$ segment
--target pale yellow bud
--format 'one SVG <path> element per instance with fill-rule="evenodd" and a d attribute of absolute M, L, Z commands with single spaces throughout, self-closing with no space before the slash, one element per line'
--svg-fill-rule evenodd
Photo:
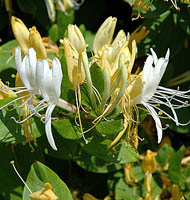
<path fill-rule="evenodd" d="M 85 46 L 85 41 L 83 36 L 80 30 L 76 25 L 71 25 L 71 23 L 68 27 L 68 38 L 69 40 L 78 52 L 79 53 L 81 49 Z"/>
<path fill-rule="evenodd" d="M 82 63 L 80 69 L 78 63 L 79 54 L 78 52 L 72 44 L 68 39 L 69 38 L 64 38 L 64 40 L 60 42 L 62 42 L 64 46 L 64 48 L 65 56 L 67 65 L 67 69 L 70 82 L 72 83 L 75 89 L 77 89 L 78 85 L 83 83 L 84 79 L 85 79 L 85 75 Z"/>
<path fill-rule="evenodd" d="M 98 51 L 101 51 L 103 46 L 107 44 L 108 45 L 110 45 L 112 40 L 116 24 L 117 20 L 114 16 L 114 19 L 113 17 L 109 17 L 109 19 L 108 17 L 100 27 L 95 36 L 93 43 L 93 50 L 95 54 L 98 54 Z"/>
<path fill-rule="evenodd" d="M 23 22 L 19 19 L 13 16 L 11 18 L 11 24 L 14 35 L 22 51 L 26 54 L 28 53 L 29 45 L 29 31 Z"/>
<path fill-rule="evenodd" d="M 40 34 L 37 30 L 35 26 L 34 26 L 28 30 L 30 31 L 29 34 L 29 43 L 30 47 L 34 48 L 35 52 L 36 50 L 36 55 L 38 59 L 46 59 L 47 57 L 47 55 L 46 50 L 44 45 Z"/>
<path fill-rule="evenodd" d="M 156 170 L 157 164 L 154 153 L 150 150 L 147 150 L 146 155 L 143 160 L 142 163 L 142 169 L 146 172 L 152 173 Z"/>

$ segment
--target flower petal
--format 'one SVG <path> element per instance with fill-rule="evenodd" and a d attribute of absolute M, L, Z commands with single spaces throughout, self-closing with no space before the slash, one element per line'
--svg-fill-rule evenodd
<path fill-rule="evenodd" d="M 57 150 L 57 147 L 56 147 L 52 133 L 51 122 L 51 115 L 55 107 L 55 105 L 53 104 L 49 106 L 48 107 L 46 111 L 45 118 L 46 118 L 45 127 L 46 135 L 49 143 L 51 147 L 55 150 Z"/>
<path fill-rule="evenodd" d="M 42 84 L 44 72 L 44 69 L 43 60 L 39 60 L 37 61 L 36 72 L 36 85 L 38 86 L 39 90 L 39 94 L 40 94 L 45 98 L 46 91 L 45 90 L 42 86 L 44 84 Z"/>
<path fill-rule="evenodd" d="M 158 139 L 158 143 L 160 143 L 162 138 L 162 125 L 159 117 L 158 116 L 158 115 L 154 109 L 149 105 L 145 103 L 143 105 L 145 106 L 153 118 L 155 122 L 157 131 Z"/>
<path fill-rule="evenodd" d="M 21 52 L 20 48 L 16 48 L 15 51 L 15 60 L 16 68 L 19 74 L 20 78 L 22 81 L 25 87 L 29 89 L 30 87 L 30 86 L 29 82 L 27 78 L 26 69 L 24 65 L 25 62 L 22 62 L 21 57 Z M 25 58 L 26 59 L 27 59 L 26 55 Z"/>
<path fill-rule="evenodd" d="M 97 51 L 101 51 L 103 46 L 106 45 L 110 45 L 110 44 L 112 40 L 116 24 L 117 20 L 115 17 L 108 17 L 103 23 L 98 30 L 95 36 L 93 43 L 93 50 L 96 55 L 99 52 Z"/>
<path fill-rule="evenodd" d="M 156 66 L 158 61 L 158 58 L 155 52 L 151 47 L 150 50 L 152 54 L 154 62 L 155 67 Z"/>
<path fill-rule="evenodd" d="M 146 60 L 145 63 L 142 73 L 142 80 L 143 84 L 147 84 L 148 81 L 150 77 L 151 71 L 152 73 L 153 68 L 152 63 L 153 65 L 153 57 L 150 55 L 149 55 Z"/>
<path fill-rule="evenodd" d="M 61 65 L 60 61 L 56 58 L 54 58 L 52 64 L 52 87 L 54 91 L 57 102 L 58 102 L 61 92 L 61 87 L 62 77 L 63 77 Z"/>

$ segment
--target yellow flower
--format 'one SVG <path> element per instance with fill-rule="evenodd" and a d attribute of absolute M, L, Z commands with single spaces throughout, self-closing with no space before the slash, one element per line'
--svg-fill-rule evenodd
<path fill-rule="evenodd" d="M 13 16 L 11 18 L 11 24 L 13 31 L 15 37 L 21 49 L 24 54 L 27 54 L 30 47 L 34 48 L 37 54 L 37 58 L 40 59 L 46 59 L 47 57 L 46 51 L 41 37 L 39 32 L 37 31 L 36 27 L 31 27 L 33 28 L 28 29 L 25 25 L 20 19 Z"/>
<path fill-rule="evenodd" d="M 13 16 L 11 18 L 11 24 L 14 35 L 22 51 L 26 54 L 28 53 L 29 45 L 29 31 L 27 27 L 25 25 L 20 19 Z"/>

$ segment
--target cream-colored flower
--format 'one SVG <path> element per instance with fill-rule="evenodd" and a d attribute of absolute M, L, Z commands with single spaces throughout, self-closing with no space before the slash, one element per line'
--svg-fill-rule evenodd
<path fill-rule="evenodd" d="M 70 82 L 72 83 L 75 89 L 76 90 L 78 86 L 84 82 L 85 78 L 85 74 L 81 58 L 81 54 L 84 53 L 86 54 L 85 45 L 86 45 L 85 42 L 84 38 L 79 28 L 75 25 L 69 25 L 68 28 L 68 38 L 64 38 L 61 42 L 64 46 L 64 49 L 67 66 L 67 69 Z"/>

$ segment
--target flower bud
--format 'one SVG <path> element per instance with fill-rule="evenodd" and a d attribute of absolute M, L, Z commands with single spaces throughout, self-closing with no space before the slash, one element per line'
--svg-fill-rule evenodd
<path fill-rule="evenodd" d="M 11 24 L 14 35 L 22 51 L 26 54 L 28 53 L 29 45 L 29 32 L 26 26 L 25 25 L 20 19 L 13 16 L 11 18 Z"/>
<path fill-rule="evenodd" d="M 73 85 L 76 90 L 78 86 L 78 85 L 83 83 L 81 82 L 83 82 L 85 78 L 85 75 L 84 70 L 82 65 L 80 69 L 78 67 L 78 60 L 79 54 L 75 48 L 72 44 L 68 39 L 69 38 L 64 38 L 64 40 L 62 42 L 64 46 L 65 58 L 66 58 L 67 68 L 69 79 L 70 81 Z"/>
<path fill-rule="evenodd" d="M 99 52 L 105 44 L 110 45 L 110 44 L 112 40 L 116 24 L 117 20 L 114 16 L 114 18 L 110 17 L 109 18 L 108 17 L 100 27 L 95 36 L 93 43 L 93 50 L 95 54 L 98 54 L 98 50 Z"/>
<path fill-rule="evenodd" d="M 71 23 L 68 27 L 68 38 L 69 40 L 78 52 L 79 53 L 81 49 L 85 46 L 85 41 L 83 36 L 80 30 L 76 25 L 71 25 Z"/>
<path fill-rule="evenodd" d="M 36 55 L 38 59 L 46 59 L 47 57 L 47 55 L 46 50 L 44 45 L 40 34 L 37 30 L 35 26 L 33 26 L 33 27 L 29 29 L 29 43 L 30 47 L 34 48 L 35 52 L 36 50 Z"/>
<path fill-rule="evenodd" d="M 145 172 L 154 173 L 156 169 L 157 165 L 157 164 L 154 153 L 150 150 L 147 150 L 146 155 L 143 160 L 142 163 L 142 168 Z"/>

